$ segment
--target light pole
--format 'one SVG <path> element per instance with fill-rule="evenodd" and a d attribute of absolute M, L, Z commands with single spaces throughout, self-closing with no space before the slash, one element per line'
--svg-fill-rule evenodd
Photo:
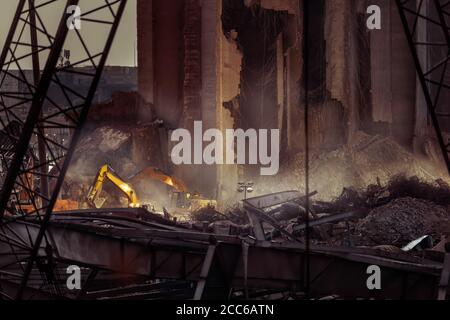
<path fill-rule="evenodd" d="M 239 182 L 238 185 L 238 190 L 236 190 L 240 193 L 244 193 L 244 200 L 248 199 L 247 198 L 248 193 L 250 193 L 254 192 L 254 183 L 252 182 Z"/>

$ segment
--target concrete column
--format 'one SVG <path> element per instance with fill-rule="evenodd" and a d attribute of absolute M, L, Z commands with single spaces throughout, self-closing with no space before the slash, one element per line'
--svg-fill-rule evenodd
<path fill-rule="evenodd" d="M 373 4 L 377 5 L 381 8 L 382 16 L 382 30 L 374 30 L 370 32 L 371 40 L 371 61 L 372 95 L 372 103 L 373 107 L 372 116 L 374 122 L 383 122 L 392 123 L 393 119 L 392 110 L 392 102 L 391 55 L 391 39 L 390 35 L 391 31 L 391 0 L 374 0 Z"/>
<path fill-rule="evenodd" d="M 147 103 L 154 103 L 154 96 L 153 79 L 154 75 L 153 52 L 153 13 L 152 8 L 153 0 L 137 0 L 137 26 L 138 48 L 138 89 L 140 94 Z"/>
<path fill-rule="evenodd" d="M 416 83 L 416 73 L 410 49 L 406 39 L 404 29 L 397 11 L 395 1 L 391 1 L 391 14 L 394 19 L 391 19 L 392 49 L 391 65 L 392 75 L 392 103 L 393 121 L 392 134 L 396 141 L 406 147 L 412 147 L 414 128 L 414 118 Z"/>
<path fill-rule="evenodd" d="M 233 101 L 240 93 L 240 77 L 242 58 L 242 54 L 237 48 L 236 44 L 226 40 L 222 30 L 221 16 L 222 12 L 222 1 L 217 1 L 217 5 L 215 11 L 215 30 L 216 47 L 215 51 L 216 55 L 216 74 L 217 84 L 216 107 L 216 122 L 218 126 L 224 133 L 226 129 L 233 129 L 235 125 L 235 119 L 233 119 L 231 112 L 223 106 L 224 102 Z M 222 165 L 217 167 L 217 193 L 221 202 L 226 203 L 228 201 L 233 202 L 237 196 L 237 183 L 239 178 L 238 165 Z M 204 24 L 205 31 L 208 24 Z"/>
<path fill-rule="evenodd" d="M 354 139 L 357 132 L 360 128 L 359 105 L 359 99 L 357 86 L 358 80 L 358 71 L 357 34 L 357 9 L 354 1 L 344 0 L 335 0 L 331 1 L 325 1 L 325 19 L 326 55 L 327 59 L 326 82 L 331 99 L 339 103 L 345 108 L 346 124 L 346 142 L 351 144 Z"/>
<path fill-rule="evenodd" d="M 201 111 L 204 130 L 212 128 L 220 128 L 218 115 L 221 101 L 220 92 L 220 80 L 219 76 L 220 70 L 220 57 L 218 54 L 218 50 L 220 30 L 220 26 L 219 5 L 218 1 L 202 1 L 202 11 L 201 50 L 202 87 L 201 92 Z M 209 178 L 204 179 L 203 188 L 211 191 L 211 196 L 215 196 L 217 193 L 219 169 L 218 166 L 205 166 L 202 168 L 204 176 Z"/>
<path fill-rule="evenodd" d="M 178 126 L 182 110 L 183 65 L 184 58 L 183 49 L 183 29 L 184 1 L 153 0 L 153 51 L 154 57 L 153 61 L 154 65 L 154 102 L 157 115 L 171 127 L 175 128 Z M 152 17 L 138 11 L 138 15 L 144 15 L 143 19 Z M 146 52 L 150 49 L 144 45 Z"/>
<path fill-rule="evenodd" d="M 406 147 L 412 147 L 414 131 L 416 98 L 414 93 L 416 92 L 416 73 L 411 54 L 405 35 L 404 29 L 398 13 L 395 1 L 391 0 L 377 0 L 373 3 L 380 6 L 382 14 L 382 30 L 378 30 L 371 31 L 372 94 L 373 112 L 373 120 L 376 122 L 384 122 L 390 124 L 390 133 L 395 140 Z"/>

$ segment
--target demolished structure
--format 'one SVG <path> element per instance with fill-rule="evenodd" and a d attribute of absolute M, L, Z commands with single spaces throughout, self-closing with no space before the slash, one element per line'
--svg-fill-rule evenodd
<path fill-rule="evenodd" d="M 447 299 L 449 294 L 450 236 L 449 136 L 448 37 L 448 10 L 442 1 L 346 0 L 242 0 L 198 1 L 137 0 L 138 71 L 137 92 L 115 91 L 109 100 L 92 102 L 127 1 L 94 1 L 87 17 L 90 22 L 107 25 L 103 38 L 89 43 L 82 29 L 80 40 L 85 51 L 63 67 L 56 63 L 66 41 L 71 41 L 63 24 L 57 28 L 38 28 L 32 17 L 51 4 L 20 1 L 0 62 L 2 76 L 19 81 L 23 87 L 15 92 L 0 90 L 2 189 L 0 195 L 0 299 L 83 299 L 90 300 L 173 299 L 289 300 L 313 299 Z M 281 132 L 280 173 L 274 176 L 263 177 L 250 165 L 175 165 L 170 161 L 171 133 L 180 128 L 194 133 L 194 122 L 201 121 L 205 129 L 277 129 Z M 85 198 L 99 168 L 107 163 L 127 182 L 147 167 L 158 168 L 170 181 L 164 184 L 139 184 L 127 189 L 143 195 L 149 205 L 128 208 L 113 186 L 105 186 L 102 196 L 114 199 L 102 208 L 91 208 Z M 44 30 L 50 43 L 46 50 L 46 65 L 39 67 L 39 55 L 34 51 L 19 58 L 9 49 L 21 41 L 19 29 L 27 12 L 32 13 L 25 24 L 31 35 L 30 48 L 40 48 L 32 34 Z M 194 210 L 189 204 L 171 208 L 161 204 L 162 195 L 180 195 L 173 187 L 175 180 L 187 185 L 184 194 L 189 201 L 202 201 L 207 204 Z M 367 5 L 378 5 L 383 13 L 382 30 L 367 30 Z M 383 290 L 370 290 L 367 285 L 368 267 L 381 267 Z M 72 291 L 66 285 L 68 267 L 77 266 L 81 273 L 81 289 Z M 34 61 L 34 78 L 8 70 L 13 63 L 20 69 L 23 58 Z M 84 87 L 70 86 L 61 75 L 68 73 L 86 79 Z M 304 134 L 304 120 L 309 120 L 309 137 Z M 71 0 L 62 2 L 67 6 L 79 2 Z M 110 20 L 104 23 L 105 10 Z M 87 62 L 91 68 L 79 68 Z"/>

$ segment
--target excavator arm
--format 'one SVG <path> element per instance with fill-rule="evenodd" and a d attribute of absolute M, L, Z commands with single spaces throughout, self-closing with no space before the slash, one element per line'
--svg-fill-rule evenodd
<path fill-rule="evenodd" d="M 217 207 L 217 201 L 208 199 L 204 199 L 196 192 L 191 194 L 183 181 L 167 174 L 161 170 L 157 168 L 152 167 L 148 167 L 140 172 L 129 180 L 135 185 L 142 181 L 147 181 L 149 179 L 161 182 L 168 186 L 172 189 L 171 197 L 174 207 L 179 208 L 193 210 L 209 206 L 213 206 Z"/>
<path fill-rule="evenodd" d="M 177 192 L 184 193 L 188 192 L 186 185 L 180 180 L 165 173 L 161 170 L 157 168 L 152 167 L 148 167 L 137 174 L 130 179 L 135 184 L 141 181 L 146 181 L 148 178 L 162 182 L 162 183 L 171 187 Z"/>
<path fill-rule="evenodd" d="M 100 194 L 102 190 L 103 184 L 106 179 L 112 182 L 127 198 L 129 202 L 129 207 L 139 207 L 140 205 L 135 191 L 131 185 L 123 181 L 114 171 L 114 170 L 107 165 L 103 165 L 100 169 L 93 184 L 90 189 L 88 195 L 87 199 L 89 203 L 93 206 L 97 208 L 102 207 L 98 203 L 98 199 Z"/>

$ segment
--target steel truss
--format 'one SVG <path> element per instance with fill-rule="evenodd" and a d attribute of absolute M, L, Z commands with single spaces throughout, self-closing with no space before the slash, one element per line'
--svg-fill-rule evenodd
<path fill-rule="evenodd" d="M 396 0 L 397 5 L 411 51 L 430 116 L 431 121 L 435 129 L 437 137 L 447 168 L 450 174 L 450 141 L 446 140 L 442 130 L 444 122 L 450 120 L 450 105 L 448 99 L 448 94 L 450 90 L 450 74 L 448 66 L 450 58 L 450 37 L 449 33 L 450 19 L 450 1 L 446 0 L 421 0 L 417 2 L 416 0 Z M 418 35 L 419 29 L 418 24 L 425 24 L 427 31 L 426 41 L 422 41 Z M 420 56 L 420 50 L 425 50 L 426 54 L 426 58 Z M 433 52 L 433 60 L 427 57 Z"/>
<path fill-rule="evenodd" d="M 0 221 L 0 245 L 7 245 L 10 250 L 1 254 L 15 257 L 15 263 L 20 266 L 21 273 L 16 275 L 20 280 L 16 296 L 4 295 L 0 286 L 0 298 L 23 298 L 23 293 L 31 274 L 35 273 L 35 262 L 42 274 L 41 258 L 51 255 L 46 229 L 62 187 L 64 179 L 98 85 L 126 4 L 128 0 L 20 0 L 0 58 L 0 156 L 1 164 Z M 37 237 L 6 236 L 12 222 L 23 220 L 28 215 L 36 215 L 40 228 Z M 69 61 L 61 63 L 63 49 L 74 49 Z M 53 26 L 52 19 L 44 17 L 51 12 L 55 17 L 55 11 L 60 13 L 59 25 Z M 42 286 L 51 286 L 53 279 L 44 273 L 41 277 Z M 74 77 L 87 84 L 81 88 L 72 85 Z M 71 23 L 74 17 L 81 22 L 80 28 Z M 0 266 L 0 279 L 4 271 L 5 266 Z M 33 67 L 33 74 L 28 74 L 26 70 Z M 75 9 L 74 5 L 81 9 L 80 16 Z M 18 86 L 9 86 L 14 82 Z"/>
<path fill-rule="evenodd" d="M 310 287 L 310 298 L 319 298 L 331 295 L 337 295 L 343 298 L 390 299 L 436 299 L 443 264 L 396 252 L 386 252 L 375 249 L 311 245 L 309 253 L 304 244 L 292 242 L 280 243 L 256 240 L 250 237 L 246 238 L 197 232 L 166 222 L 163 218 L 140 209 L 106 209 L 65 212 L 53 215 L 48 227 L 54 251 L 58 253 L 54 258 L 54 277 L 62 283 L 59 294 L 39 287 L 37 283 L 30 281 L 25 293 L 27 297 L 37 294 L 39 298 L 98 299 L 211 299 L 215 300 L 256 298 L 255 294 L 281 293 L 287 297 L 296 297 L 303 299 L 306 287 Z M 39 225 L 32 216 L 23 221 L 13 224 L 6 234 L 12 236 L 16 234 L 26 237 L 28 231 L 33 239 L 39 233 Z M 72 264 L 82 267 L 82 290 L 69 292 L 65 284 L 65 267 Z M 377 292 L 367 290 L 367 268 L 370 264 L 382 267 L 383 283 L 390 283 Z M 253 208 L 260 210 L 273 203 L 292 199 L 293 193 L 279 193 L 263 198 L 249 199 L 247 205 L 252 206 L 258 202 L 262 205 Z M 0 284 L 5 286 L 6 292 L 14 291 L 16 266 L 4 270 L 9 273 L 0 279 Z M 311 282 L 306 278 L 305 259 L 311 262 Z M 0 263 L 7 264 L 7 259 L 0 257 Z M 282 209 L 273 208 L 268 212 L 278 212 Z M 33 280 L 40 275 L 36 271 L 32 276 Z"/>

